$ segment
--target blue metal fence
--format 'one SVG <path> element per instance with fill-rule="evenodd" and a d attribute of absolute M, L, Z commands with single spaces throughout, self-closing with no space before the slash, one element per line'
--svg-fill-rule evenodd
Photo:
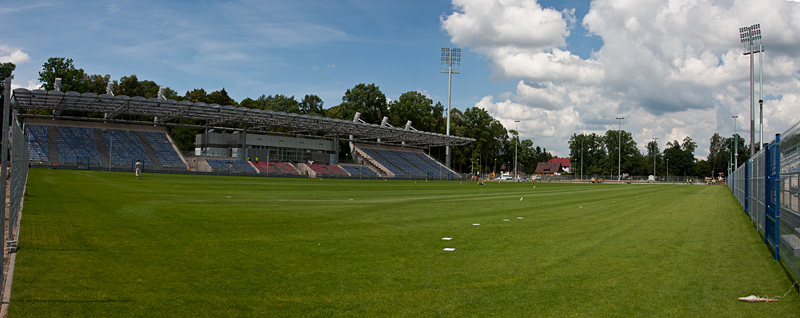
<path fill-rule="evenodd" d="M 781 261 L 795 279 L 800 278 L 800 122 L 782 134 L 778 134 L 775 139 L 752 157 L 729 174 L 728 185 L 736 198 L 764 238 L 764 242 L 768 245 L 776 260 Z"/>

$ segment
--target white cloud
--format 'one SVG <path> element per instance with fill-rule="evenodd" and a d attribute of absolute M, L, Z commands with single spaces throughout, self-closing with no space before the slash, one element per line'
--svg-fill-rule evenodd
<path fill-rule="evenodd" d="M 12 47 L 5 45 L 0 45 L 0 63 L 10 62 L 18 65 L 26 62 L 30 60 L 30 58 L 28 54 L 24 52 L 19 48 Z"/>
<path fill-rule="evenodd" d="M 796 54 L 800 48 L 800 5 L 780 0 L 769 0 L 759 6 L 733 1 L 594 0 L 581 23 L 588 32 L 603 39 L 603 46 L 588 58 L 582 58 L 570 52 L 566 41 L 575 18 L 568 9 L 561 13 L 542 7 L 537 2 L 452 0 L 457 12 L 442 18 L 442 26 L 455 44 L 466 46 L 484 56 L 492 67 L 495 78 L 519 80 L 515 91 L 502 101 L 495 101 L 493 96 L 483 97 L 475 106 L 483 108 L 508 127 L 513 127 L 513 120 L 528 120 L 532 123 L 519 126 L 522 136 L 552 144 L 541 144 L 561 156 L 568 155 L 567 140 L 572 133 L 589 132 L 603 133 L 608 129 L 616 129 L 616 117 L 627 117 L 622 128 L 632 132 L 641 149 L 656 136 L 662 149 L 667 142 L 690 136 L 698 145 L 697 155 L 704 156 L 708 146 L 708 139 L 716 132 L 727 135 L 733 131 L 731 115 L 740 114 L 740 134 L 749 127 L 749 56 L 744 56 L 737 28 L 760 22 L 766 51 L 764 56 L 765 92 L 782 98 L 765 102 L 765 137 L 768 130 L 780 132 L 800 120 L 795 108 L 800 99 L 799 60 Z M 524 12 L 530 19 L 518 18 L 518 12 Z"/>
<path fill-rule="evenodd" d="M 29 90 L 39 89 L 42 85 L 42 83 L 41 83 L 36 80 L 29 80 L 24 84 L 26 85 L 20 85 L 19 86 L 18 81 L 12 81 L 11 87 L 12 91 L 14 89 L 21 88 L 25 88 Z"/>
<path fill-rule="evenodd" d="M 569 35 L 568 25 L 561 12 L 547 8 L 543 8 L 535 1 L 516 0 L 498 1 L 470 0 L 453 0 L 453 4 L 458 11 L 447 17 L 441 17 L 442 27 L 451 37 L 452 42 L 460 45 L 473 47 L 478 49 L 502 47 L 531 48 L 545 48 L 565 45 L 565 37 Z"/>

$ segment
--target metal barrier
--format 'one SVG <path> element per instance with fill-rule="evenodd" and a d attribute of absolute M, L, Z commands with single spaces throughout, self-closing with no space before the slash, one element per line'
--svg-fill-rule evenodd
<path fill-rule="evenodd" d="M 10 178 L 10 191 L 8 219 L 8 233 L 7 240 L 13 242 L 17 242 L 18 232 L 17 226 L 22 207 L 24 194 L 29 168 L 29 152 L 26 140 L 25 141 L 23 130 L 18 121 L 15 111 L 12 121 L 11 146 L 10 157 L 11 161 Z"/>
<path fill-rule="evenodd" d="M 729 173 L 729 186 L 735 197 L 763 237 L 765 243 L 771 250 L 775 259 L 781 261 L 796 281 L 800 276 L 800 122 L 784 133 L 776 135 L 775 139 L 747 161 Z"/>

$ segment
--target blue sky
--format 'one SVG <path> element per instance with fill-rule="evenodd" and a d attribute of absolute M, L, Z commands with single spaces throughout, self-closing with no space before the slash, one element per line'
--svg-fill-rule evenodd
<path fill-rule="evenodd" d="M 0 60 L 17 63 L 14 86 L 35 88 L 42 64 L 50 57 L 68 57 L 90 74 L 110 74 L 113 80 L 133 74 L 183 93 L 196 87 L 211 91 L 225 88 L 235 100 L 279 93 L 300 98 L 307 93 L 321 96 L 326 108 L 339 104 L 345 91 L 359 83 L 376 83 L 391 100 L 408 91 L 419 91 L 446 105 L 448 76 L 439 72 L 441 47 L 463 47 L 461 74 L 454 75 L 452 104 L 454 108 L 482 107 L 512 130 L 517 119 L 521 135 L 560 156 L 568 156 L 567 141 L 572 133 L 601 133 L 617 127 L 616 117 L 626 117 L 622 128 L 632 132 L 641 149 L 656 136 L 662 150 L 667 142 L 690 136 L 699 146 L 697 156 L 707 155 L 708 140 L 715 131 L 729 136 L 733 129 L 732 114 L 739 114 L 738 128 L 749 127 L 749 65 L 739 42 L 738 27 L 761 22 L 768 53 L 765 57 L 765 93 L 771 97 L 766 103 L 765 136 L 772 136 L 800 120 L 797 116 L 800 28 L 793 17 L 800 15 L 800 4 L 781 0 L 769 0 L 757 9 L 739 1 L 674 1 L 572 0 L 556 1 L 488 0 L 416 1 L 140 1 L 0 1 Z"/>

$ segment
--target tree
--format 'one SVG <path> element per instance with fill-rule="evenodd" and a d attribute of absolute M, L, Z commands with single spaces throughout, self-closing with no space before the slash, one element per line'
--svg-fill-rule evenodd
<path fill-rule="evenodd" d="M 608 130 L 604 138 L 605 146 L 608 152 L 608 162 L 605 170 L 607 174 L 614 175 L 627 173 L 632 175 L 642 173 L 642 156 L 637 147 L 636 143 L 633 139 L 631 133 L 624 131 L 612 130 Z M 618 171 L 620 167 L 621 165 L 621 172 Z M 621 149 L 620 146 L 620 138 L 621 140 Z M 621 155 L 621 160 L 619 159 Z"/>
<path fill-rule="evenodd" d="M 694 157 L 694 151 L 697 146 L 689 136 L 684 138 L 683 146 L 679 141 L 675 140 L 667 143 L 667 149 L 665 149 L 664 154 L 665 158 L 669 160 L 670 175 L 681 176 L 691 176 L 695 171 L 694 165 L 696 160 Z"/>
<path fill-rule="evenodd" d="M 575 173 L 580 174 L 580 161 L 583 157 L 583 170 L 585 175 L 589 175 L 610 174 L 610 172 L 605 171 L 605 167 L 609 161 L 605 146 L 604 137 L 593 133 L 589 135 L 583 134 L 579 135 L 574 133 L 569 140 L 570 152 Z"/>
<path fill-rule="evenodd" d="M 0 63 L 0 87 L 3 87 L 4 84 L 4 80 L 8 77 L 12 77 L 13 79 L 13 74 L 12 74 L 15 69 L 15 64 L 14 64 L 10 62 L 5 62 L 7 63 Z"/>
<path fill-rule="evenodd" d="M 454 135 L 477 139 L 477 141 L 461 147 L 451 148 L 452 152 L 452 166 L 463 171 L 471 171 L 470 167 L 476 167 L 475 171 L 485 172 L 490 171 L 495 158 L 499 158 L 498 154 L 505 153 L 503 145 L 508 143 L 508 131 L 503 127 L 501 123 L 488 114 L 484 109 L 473 107 L 465 110 L 462 114 L 455 109 L 450 117 Z"/>
<path fill-rule="evenodd" d="M 227 105 L 238 106 L 238 103 L 232 98 L 228 94 L 224 87 L 221 90 L 212 92 L 206 96 L 206 103 L 211 104 L 217 104 L 225 106 Z"/>
<path fill-rule="evenodd" d="M 360 119 L 368 123 L 379 124 L 384 116 L 388 113 L 388 107 L 386 97 L 374 83 L 368 85 L 361 83 L 352 88 L 347 90 L 342 98 L 342 103 L 328 110 L 328 116 L 330 117 L 348 120 L 352 120 L 357 112 L 361 113 Z"/>
<path fill-rule="evenodd" d="M 648 142 L 646 149 L 647 149 L 647 153 L 646 160 L 649 167 L 656 168 L 656 163 L 661 161 L 662 157 L 663 157 L 660 153 L 657 141 L 653 140 L 653 141 Z M 660 171 L 649 171 L 650 173 L 654 173 L 657 175 L 661 174 Z"/>
<path fill-rule="evenodd" d="M 732 139 L 725 138 L 719 135 L 719 133 L 715 133 L 710 139 L 709 154 L 707 162 L 710 170 L 698 175 L 699 176 L 716 176 L 718 172 L 723 172 L 727 173 L 727 171 L 730 166 L 732 160 L 731 155 L 733 149 L 728 146 L 732 145 Z"/>
<path fill-rule="evenodd" d="M 107 89 L 108 82 L 110 81 L 110 75 L 106 74 L 107 75 L 92 74 L 94 75 L 86 75 L 86 92 L 88 92 L 100 95 L 101 94 L 105 94 Z M 116 80 L 115 85 L 116 87 Z"/>
<path fill-rule="evenodd" d="M 61 78 L 61 91 L 65 92 L 69 91 L 86 92 L 88 88 L 86 75 L 83 69 L 75 68 L 73 61 L 74 60 L 63 57 L 51 57 L 43 65 L 43 70 L 39 72 L 39 81 L 43 83 L 42 87 L 46 90 L 53 90 L 55 87 L 55 78 Z"/>
<path fill-rule="evenodd" d="M 4 63 L 0 63 L 0 112 L 5 107 L 4 103 L 5 99 L 4 97 L 5 91 L 5 79 L 10 77 L 13 78 L 13 72 L 15 69 L 15 64 L 8 62 Z"/>
<path fill-rule="evenodd" d="M 411 120 L 414 127 L 422 130 L 435 131 L 438 127 L 444 123 L 443 113 L 444 109 L 439 102 L 434 107 L 433 101 L 421 93 L 414 91 L 410 91 L 402 94 L 396 101 L 391 103 L 389 110 L 389 123 L 396 127 L 404 127 L 407 121 Z"/>
<path fill-rule="evenodd" d="M 324 114 L 323 104 L 324 104 L 322 100 L 319 96 L 315 95 L 309 95 L 307 94 L 299 104 L 299 110 L 301 114 L 313 115 L 318 116 L 323 116 Z"/>
<path fill-rule="evenodd" d="M 132 97 L 135 96 L 141 96 L 147 98 L 156 98 L 158 95 L 159 85 L 152 81 L 147 80 L 139 81 L 136 75 L 131 75 L 126 77 L 125 76 L 121 77 L 115 88 L 115 95 L 124 95 Z"/>

